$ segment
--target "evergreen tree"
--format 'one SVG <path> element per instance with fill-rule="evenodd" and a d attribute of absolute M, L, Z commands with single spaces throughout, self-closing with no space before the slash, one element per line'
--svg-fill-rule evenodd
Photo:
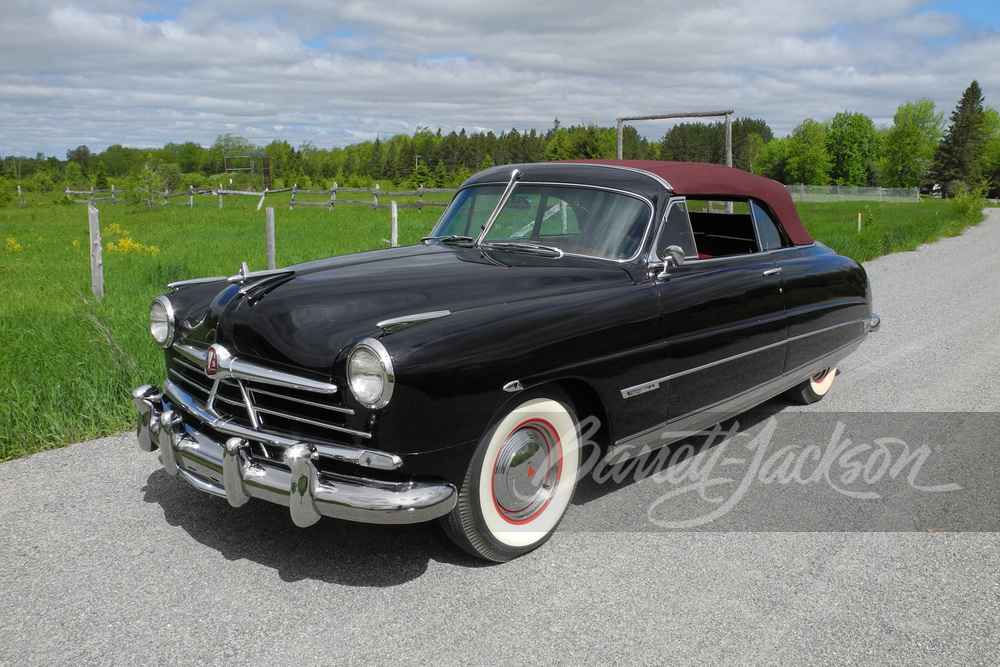
<path fill-rule="evenodd" d="M 93 188 L 96 190 L 106 190 L 110 189 L 110 185 L 108 179 L 104 166 L 103 163 L 98 163 L 98 167 L 95 175 Z"/>
<path fill-rule="evenodd" d="M 968 189 L 979 187 L 982 177 L 982 157 L 986 142 L 983 97 L 978 81 L 974 80 L 965 91 L 956 109 L 951 115 L 950 124 L 944 137 L 935 153 L 932 175 L 935 180 L 942 185 L 944 192 L 950 197 L 960 185 Z"/>

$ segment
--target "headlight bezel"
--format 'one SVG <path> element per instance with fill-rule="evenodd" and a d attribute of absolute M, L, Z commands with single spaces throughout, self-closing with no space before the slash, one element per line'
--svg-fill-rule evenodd
<path fill-rule="evenodd" d="M 149 327 L 151 335 L 158 345 L 165 349 L 169 348 L 172 344 L 174 340 L 175 330 L 175 311 L 171 302 L 166 295 L 161 295 L 154 300 L 150 306 L 149 319 Z M 157 325 L 161 325 L 165 326 L 165 334 L 162 338 L 157 335 L 156 329 Z M 162 318 L 154 321 L 154 314 L 158 309 L 162 309 Z"/>
<path fill-rule="evenodd" d="M 388 350 L 378 339 L 366 338 L 355 345 L 347 356 L 346 369 L 347 383 L 355 400 L 368 409 L 380 409 L 386 407 L 390 401 L 394 390 L 395 376 L 392 360 Z M 366 385 L 372 382 L 376 378 L 380 389 L 376 392 Z M 371 372 L 377 369 L 377 373 Z"/>

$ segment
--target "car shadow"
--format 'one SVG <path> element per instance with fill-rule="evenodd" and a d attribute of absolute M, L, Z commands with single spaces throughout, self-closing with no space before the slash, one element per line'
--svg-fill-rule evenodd
<path fill-rule="evenodd" d="M 299 528 L 292 523 L 287 508 L 255 499 L 240 508 L 233 508 L 226 501 L 195 489 L 180 479 L 159 469 L 148 477 L 143 491 L 145 503 L 159 504 L 169 525 L 181 528 L 197 542 L 217 551 L 229 560 L 248 560 L 274 570 L 285 581 L 313 580 L 358 587 L 389 587 L 399 585 L 420 577 L 432 561 L 472 568 L 493 565 L 469 555 L 449 540 L 435 521 L 411 525 L 387 526 L 324 518 L 309 528 Z"/>
<path fill-rule="evenodd" d="M 305 529 L 294 526 L 285 507 L 255 500 L 240 508 L 233 508 L 225 500 L 197 490 L 160 468 L 150 475 L 143 490 L 144 502 L 160 505 L 168 524 L 182 529 L 197 542 L 217 551 L 229 560 L 248 560 L 274 570 L 285 581 L 315 580 L 355 587 L 390 587 L 400 585 L 420 577 L 432 561 L 470 568 L 489 567 L 497 564 L 474 558 L 450 541 L 435 521 L 410 525 L 382 525 L 357 523 L 325 517 L 314 525 Z M 589 473 L 579 481 L 572 502 L 576 506 L 584 506 L 660 471 L 663 467 L 645 471 L 645 475 L 627 475 L 599 481 Z M 775 399 L 722 423 L 725 430 L 738 423 L 738 432 L 749 430 L 785 408 L 788 402 Z M 704 436 L 695 436 L 668 446 L 669 455 L 658 457 L 675 465 L 704 448 Z"/>

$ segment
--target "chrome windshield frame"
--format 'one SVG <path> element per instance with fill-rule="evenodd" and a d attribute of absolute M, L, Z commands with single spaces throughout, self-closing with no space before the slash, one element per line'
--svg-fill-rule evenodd
<path fill-rule="evenodd" d="M 474 242 L 473 247 L 480 248 L 495 221 L 499 216 L 500 212 L 511 195 L 517 183 L 522 177 L 522 172 L 518 169 L 514 169 L 511 173 L 510 179 L 496 206 Z"/>

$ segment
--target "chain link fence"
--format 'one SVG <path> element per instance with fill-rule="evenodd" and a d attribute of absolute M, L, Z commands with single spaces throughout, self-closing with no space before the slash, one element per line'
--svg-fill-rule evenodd
<path fill-rule="evenodd" d="M 891 202 L 920 202 L 919 188 L 891 188 L 840 186 L 817 186 L 801 185 L 785 185 L 794 201 L 809 202 L 866 201 Z"/>

